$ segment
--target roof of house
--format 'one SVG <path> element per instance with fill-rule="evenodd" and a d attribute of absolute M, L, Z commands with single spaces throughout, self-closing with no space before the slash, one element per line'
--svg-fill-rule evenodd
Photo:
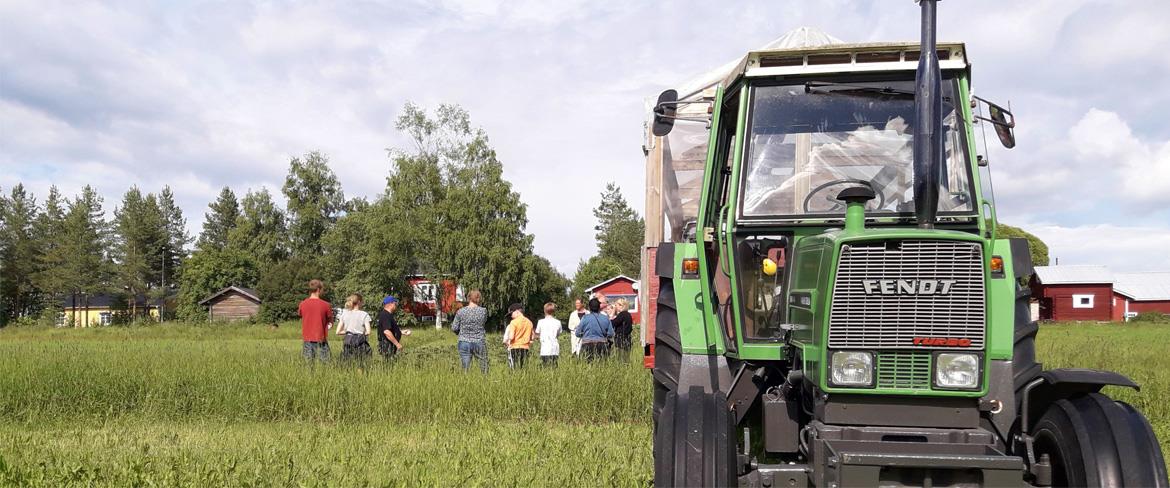
<path fill-rule="evenodd" d="M 75 295 L 65 295 L 61 302 L 61 306 L 66 309 L 79 308 L 113 308 L 128 307 L 132 305 L 129 300 L 129 295 L 123 294 L 100 293 L 94 294 L 86 294 L 80 293 Z M 140 294 L 135 297 L 133 305 L 137 307 L 158 306 L 158 300 L 148 300 L 145 295 Z"/>
<path fill-rule="evenodd" d="M 1112 273 L 1107 267 L 1100 265 L 1065 265 L 1061 266 L 1037 266 L 1035 270 L 1040 283 L 1045 285 L 1062 284 L 1112 284 L 1114 291 L 1137 301 L 1153 301 L 1170 300 L 1170 271 L 1122 273 Z"/>
<path fill-rule="evenodd" d="M 629 282 L 633 284 L 636 291 L 638 288 L 638 281 L 625 275 L 618 275 L 600 283 L 594 285 L 584 290 L 586 293 L 590 293 L 597 289 L 602 287 L 613 282 L 620 280 L 624 280 Z"/>
<path fill-rule="evenodd" d="M 1049 285 L 1058 284 L 1110 284 L 1114 282 L 1114 275 L 1104 265 L 1062 265 L 1060 266 L 1039 266 L 1035 267 L 1036 276 L 1041 284 Z"/>
<path fill-rule="evenodd" d="M 249 288 L 239 287 L 234 285 L 222 289 L 216 292 L 199 302 L 199 305 L 207 305 L 210 301 L 231 291 L 235 291 L 260 304 L 261 301 L 255 290 Z"/>
<path fill-rule="evenodd" d="M 1151 301 L 1170 300 L 1170 271 L 1156 272 L 1115 273 L 1114 291 L 1137 301 Z"/>

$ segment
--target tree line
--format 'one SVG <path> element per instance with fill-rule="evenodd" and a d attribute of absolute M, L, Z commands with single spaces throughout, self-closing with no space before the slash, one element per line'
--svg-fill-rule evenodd
<path fill-rule="evenodd" d="M 56 315 L 65 299 L 71 300 L 74 306 L 83 307 L 88 297 L 107 292 L 114 286 L 131 294 L 160 299 L 165 295 L 168 279 L 174 282 L 189 242 L 185 220 L 170 188 L 165 186 L 158 194 L 151 193 L 144 195 L 136 186 L 127 191 L 111 220 L 106 220 L 102 197 L 88 184 L 73 198 L 64 198 L 54 185 L 42 204 L 19 183 L 6 195 L 0 195 L 0 311 L 0 322 L 5 324 L 14 319 L 39 317 L 46 312 Z"/>
<path fill-rule="evenodd" d="M 387 149 L 391 168 L 384 191 L 372 199 L 347 197 L 325 154 L 316 151 L 291 159 L 281 192 L 287 201 L 282 209 L 267 188 L 249 189 L 240 197 L 227 186 L 208 207 L 200 234 L 192 240 L 170 187 L 148 194 L 133 186 L 124 194 L 111 219 L 106 219 L 101 196 L 89 185 L 73 199 L 65 200 L 54 186 L 42 205 L 20 183 L 0 198 L 0 308 L 0 320 L 55 319 L 64 301 L 106 294 L 145 298 L 167 304 L 166 315 L 183 320 L 207 320 L 207 310 L 198 302 L 226 286 L 253 288 L 262 299 L 260 321 L 278 321 L 294 318 L 306 284 L 312 277 L 326 280 L 336 302 L 353 292 L 376 298 L 388 293 L 409 298 L 415 293 L 406 278 L 419 275 L 436 283 L 454 279 L 465 289 L 482 289 L 486 307 L 501 317 L 509 303 L 520 301 L 533 313 L 550 300 L 567 313 L 572 294 L 616 274 L 637 275 L 643 224 L 612 183 L 595 212 L 599 254 L 582 263 L 572 283 L 533 250 L 533 236 L 527 233 L 527 207 L 503 176 L 503 167 L 483 130 L 472 125 L 468 112 L 456 105 L 441 105 L 431 113 L 409 102 L 395 122 L 414 147 Z M 128 316 L 135 317 L 137 301 L 130 299 Z"/>

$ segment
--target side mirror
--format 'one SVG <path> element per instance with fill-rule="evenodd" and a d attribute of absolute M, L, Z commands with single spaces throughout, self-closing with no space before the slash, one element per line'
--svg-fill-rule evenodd
<path fill-rule="evenodd" d="M 998 105 L 978 97 L 973 97 L 989 106 L 988 107 L 990 119 L 980 116 L 974 118 L 989 122 L 993 125 L 998 136 L 1004 147 L 1009 149 L 1014 148 L 1016 143 L 1013 130 L 1016 124 L 1014 119 L 1014 115 L 1008 110 Z"/>
<path fill-rule="evenodd" d="M 654 116 L 652 131 L 653 135 L 658 137 L 665 136 L 670 133 L 673 128 L 676 119 L 678 100 L 678 94 L 676 90 L 672 89 L 668 89 L 661 93 L 653 110 Z"/>

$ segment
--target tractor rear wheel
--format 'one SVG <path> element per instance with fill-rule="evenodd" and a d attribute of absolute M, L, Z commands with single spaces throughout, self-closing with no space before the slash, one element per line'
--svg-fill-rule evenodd
<path fill-rule="evenodd" d="M 1046 454 L 1052 463 L 1052 486 L 1094 486 L 1167 487 L 1167 472 L 1159 445 L 1149 423 L 1141 413 L 1126 403 L 1115 401 L 1103 394 L 1091 393 L 1069 399 L 1059 400 L 1050 405 L 1033 429 L 1034 448 L 1037 459 Z"/>
<path fill-rule="evenodd" d="M 721 392 L 707 393 L 700 387 L 696 386 L 683 393 L 673 392 L 669 393 L 656 425 L 654 443 L 655 472 L 654 487 L 689 487 L 693 486 L 724 487 L 736 485 L 736 457 L 731 414 L 727 406 L 727 397 Z"/>

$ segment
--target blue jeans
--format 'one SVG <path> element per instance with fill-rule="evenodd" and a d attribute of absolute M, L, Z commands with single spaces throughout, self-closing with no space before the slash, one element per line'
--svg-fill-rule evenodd
<path fill-rule="evenodd" d="M 304 341 L 303 343 L 302 354 L 305 360 L 310 361 L 315 358 L 323 362 L 327 362 L 330 358 L 330 349 L 327 341 L 316 342 Z"/>
<path fill-rule="evenodd" d="M 468 370 L 470 366 L 473 355 L 479 359 L 480 365 L 483 373 L 487 373 L 488 369 L 488 360 L 485 342 L 473 342 L 460 340 L 458 343 L 458 349 L 463 370 Z"/>

